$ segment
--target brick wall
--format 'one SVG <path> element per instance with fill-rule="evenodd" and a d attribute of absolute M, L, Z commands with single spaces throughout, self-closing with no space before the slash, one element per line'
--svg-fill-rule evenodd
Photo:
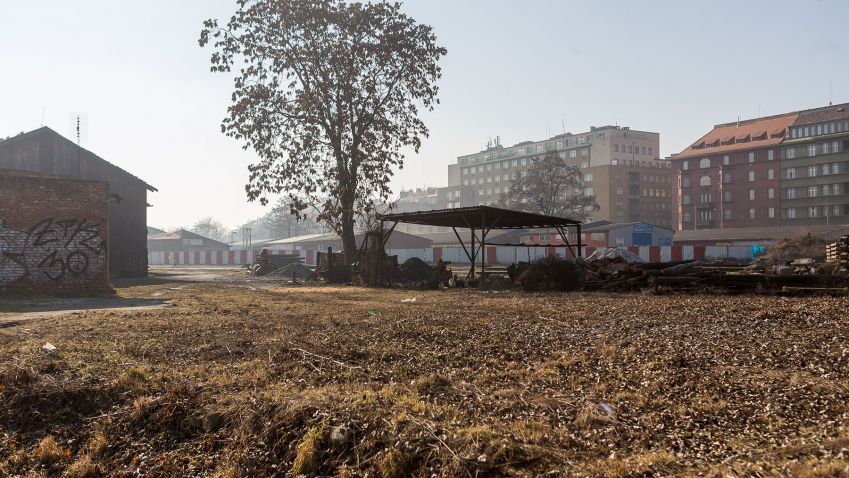
<path fill-rule="evenodd" d="M 67 294 L 109 289 L 109 273 L 107 247 L 108 187 L 106 183 L 0 170 L 0 293 L 54 293 Z"/>

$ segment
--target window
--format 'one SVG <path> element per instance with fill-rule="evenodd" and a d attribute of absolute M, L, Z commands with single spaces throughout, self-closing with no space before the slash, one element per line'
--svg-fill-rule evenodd
<path fill-rule="evenodd" d="M 464 179 L 463 181 L 463 185 L 466 186 L 470 185 L 469 184 L 469 180 L 468 179 Z"/>
<path fill-rule="evenodd" d="M 809 145 L 807 149 L 808 155 L 809 156 L 816 156 L 817 152 L 817 148 L 815 144 L 811 145 Z"/>
<path fill-rule="evenodd" d="M 584 188 L 583 192 L 585 197 L 586 196 L 589 197 L 594 195 L 594 192 L 592 187 L 588 187 L 590 188 Z"/>
<path fill-rule="evenodd" d="M 808 177 L 816 177 L 817 173 L 817 167 L 815 166 L 810 166 L 808 169 Z"/>
<path fill-rule="evenodd" d="M 709 158 L 702 158 L 699 163 L 699 167 L 703 169 L 708 168 L 711 166 L 711 162 Z"/>
<path fill-rule="evenodd" d="M 755 175 L 754 171 L 750 171 L 752 170 L 748 171 L 748 181 L 751 182 L 755 181 Z"/>
<path fill-rule="evenodd" d="M 771 180 L 775 179 L 774 171 L 773 169 L 769 169 L 768 172 L 768 179 Z"/>
<path fill-rule="evenodd" d="M 684 170 L 688 170 L 689 168 L 689 162 L 688 160 L 684 160 L 682 164 L 682 169 Z"/>
<path fill-rule="evenodd" d="M 755 198 L 755 191 L 754 189 L 750 189 L 748 192 L 749 200 L 754 200 Z"/>
<path fill-rule="evenodd" d="M 832 143 L 832 148 L 831 148 L 833 153 L 838 153 L 839 151 L 839 142 L 836 142 L 836 141 Z"/>
<path fill-rule="evenodd" d="M 788 208 L 787 211 L 787 218 L 791 219 L 795 219 L 796 217 L 796 209 L 794 208 Z"/>
<path fill-rule="evenodd" d="M 686 177 L 682 178 L 682 187 L 690 187 L 690 179 L 689 177 Z"/>
<path fill-rule="evenodd" d="M 770 199 L 774 199 L 775 197 L 775 189 L 773 188 L 769 188 L 768 191 L 768 198 Z"/>
<path fill-rule="evenodd" d="M 711 184 L 711 180 L 710 176 L 701 176 L 699 182 L 701 187 L 702 186 L 710 186 Z"/>
<path fill-rule="evenodd" d="M 732 211 L 730 210 L 724 210 L 724 220 L 728 221 L 732 220 Z"/>
<path fill-rule="evenodd" d="M 581 157 L 584 158 L 588 157 L 589 150 L 587 149 L 581 149 Z"/>
<path fill-rule="evenodd" d="M 831 147 L 830 143 L 823 143 L 821 147 L 822 151 L 822 154 L 829 154 L 830 152 Z"/>
<path fill-rule="evenodd" d="M 729 172 L 724 172 L 723 175 L 723 181 L 721 181 L 725 184 L 729 184 L 732 183 L 732 174 Z"/>
<path fill-rule="evenodd" d="M 513 167 L 517 167 L 518 165 L 518 160 L 514 159 L 513 161 L 512 159 L 512 165 Z"/>
<path fill-rule="evenodd" d="M 477 183 L 477 179 L 473 178 L 471 181 L 472 186 L 473 185 L 476 185 Z"/>
<path fill-rule="evenodd" d="M 795 199 L 796 197 L 796 189 L 794 188 L 788 188 L 787 191 L 787 199 Z"/>
<path fill-rule="evenodd" d="M 558 153 L 558 157 L 561 159 L 566 159 L 567 153 L 564 151 L 562 151 Z"/>
<path fill-rule="evenodd" d="M 643 146 L 641 148 L 641 154 L 645 155 L 646 153 L 646 148 L 647 147 Z"/>
<path fill-rule="evenodd" d="M 812 197 L 817 197 L 818 193 L 818 187 L 816 186 L 812 186 L 808 187 L 808 197 L 814 198 Z"/>
<path fill-rule="evenodd" d="M 795 179 L 796 177 L 796 172 L 795 168 L 787 168 L 785 172 L 786 174 L 786 178 L 789 179 Z"/>
<path fill-rule="evenodd" d="M 832 194 L 835 195 L 840 195 L 840 184 L 836 184 L 832 185 Z"/>
<path fill-rule="evenodd" d="M 815 218 L 819 216 L 819 208 L 815 206 L 813 206 L 808 208 L 808 217 L 813 218 Z"/>
<path fill-rule="evenodd" d="M 829 196 L 831 192 L 831 186 L 829 185 L 823 185 L 822 188 L 822 195 L 825 196 Z"/>
<path fill-rule="evenodd" d="M 791 148 L 793 147 L 786 149 L 786 155 L 787 159 L 795 159 L 796 155 L 795 152 L 796 154 L 795 148 Z"/>
<path fill-rule="evenodd" d="M 723 198 L 724 202 L 731 202 L 732 200 L 732 195 L 730 191 L 725 191 L 723 194 Z"/>
<path fill-rule="evenodd" d="M 476 173 L 476 167 L 472 166 L 474 167 L 471 167 L 471 172 L 472 174 Z"/>
<path fill-rule="evenodd" d="M 496 170 L 501 169 L 501 163 L 497 163 L 494 165 Z M 505 166 L 506 168 L 506 165 Z"/>
<path fill-rule="evenodd" d="M 569 157 L 572 158 L 576 158 L 577 156 L 577 151 L 575 150 L 570 150 L 569 153 Z"/>
<path fill-rule="evenodd" d="M 755 219 L 756 211 L 755 209 L 751 208 L 748 211 L 749 215 L 749 219 Z"/>
<path fill-rule="evenodd" d="M 723 158 L 723 165 L 730 165 L 730 157 L 729 155 L 725 155 Z"/>
<path fill-rule="evenodd" d="M 587 168 L 589 165 L 590 164 L 586 161 L 582 161 L 584 162 L 581 162 L 581 168 Z"/>
<path fill-rule="evenodd" d="M 833 208 L 832 212 L 832 216 L 841 216 L 841 206 L 839 205 L 834 205 Z"/>
<path fill-rule="evenodd" d="M 822 165 L 821 166 L 821 175 L 828 175 L 830 170 L 830 168 L 828 164 L 824 164 Z"/>
<path fill-rule="evenodd" d="M 619 152 L 619 146 L 618 144 L 614 144 L 614 152 Z"/>
<path fill-rule="evenodd" d="M 749 152 L 748 155 L 748 161 L 749 163 L 753 163 L 755 159 L 755 155 L 754 152 Z"/>
<path fill-rule="evenodd" d="M 623 188 L 619 187 L 617 187 L 616 190 L 616 194 L 619 195 L 623 195 L 624 193 L 624 192 Z"/>
<path fill-rule="evenodd" d="M 767 153 L 767 160 L 774 160 L 774 150 L 768 150 Z"/>
<path fill-rule="evenodd" d="M 469 171 L 469 168 L 462 168 L 462 174 L 464 175 L 468 175 Z"/>
<path fill-rule="evenodd" d="M 839 169 L 839 163 L 832 163 L 831 168 L 832 168 L 831 171 L 832 174 L 839 174 L 840 170 Z"/>
<path fill-rule="evenodd" d="M 523 166 L 523 167 L 527 165 L 527 158 L 522 158 L 521 161 L 521 166 Z"/>
<path fill-rule="evenodd" d="M 538 154 L 539 153 L 543 152 L 543 145 L 540 144 L 535 146 L 535 150 Z"/>
<path fill-rule="evenodd" d="M 682 198 L 682 203 L 685 205 L 689 205 L 690 203 L 690 196 L 688 195 L 683 195 Z"/>
<path fill-rule="evenodd" d="M 492 164 L 488 164 L 487 167 L 487 171 L 492 171 Z"/>
<path fill-rule="evenodd" d="M 593 181 L 593 174 L 591 173 L 585 173 L 584 176 L 583 180 L 586 182 L 590 182 Z"/>
<path fill-rule="evenodd" d="M 653 155 L 653 148 L 651 147 L 648 148 L 648 153 L 649 155 Z"/>
<path fill-rule="evenodd" d="M 683 222 L 687 223 L 691 222 L 691 217 L 689 212 L 684 212 L 683 217 Z"/>
<path fill-rule="evenodd" d="M 769 208 L 768 209 L 768 218 L 774 218 L 775 216 L 775 208 L 771 207 Z"/>

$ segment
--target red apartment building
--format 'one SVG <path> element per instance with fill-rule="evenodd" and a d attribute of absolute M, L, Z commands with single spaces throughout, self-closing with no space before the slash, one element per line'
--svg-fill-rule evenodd
<path fill-rule="evenodd" d="M 780 198 L 781 194 L 780 169 L 779 163 L 780 151 L 779 145 L 784 139 L 798 115 L 791 113 L 718 125 L 680 153 L 671 157 L 672 164 L 679 174 L 678 180 L 677 217 L 679 230 L 716 229 L 779 225 L 781 221 Z"/>

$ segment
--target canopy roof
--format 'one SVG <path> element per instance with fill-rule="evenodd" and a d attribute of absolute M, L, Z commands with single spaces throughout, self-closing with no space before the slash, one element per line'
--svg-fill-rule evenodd
<path fill-rule="evenodd" d="M 578 226 L 581 222 L 573 219 L 498 208 L 489 206 L 475 206 L 459 208 L 399 213 L 379 215 L 378 219 L 385 221 L 458 228 L 491 229 L 515 229 Z"/>

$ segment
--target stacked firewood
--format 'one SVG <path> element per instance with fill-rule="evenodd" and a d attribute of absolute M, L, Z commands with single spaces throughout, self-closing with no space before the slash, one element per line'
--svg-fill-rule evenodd
<path fill-rule="evenodd" d="M 844 273 L 849 272 L 849 235 L 841 237 L 837 242 L 826 245 L 826 256 L 827 262 L 835 265 L 835 273 Z"/>

